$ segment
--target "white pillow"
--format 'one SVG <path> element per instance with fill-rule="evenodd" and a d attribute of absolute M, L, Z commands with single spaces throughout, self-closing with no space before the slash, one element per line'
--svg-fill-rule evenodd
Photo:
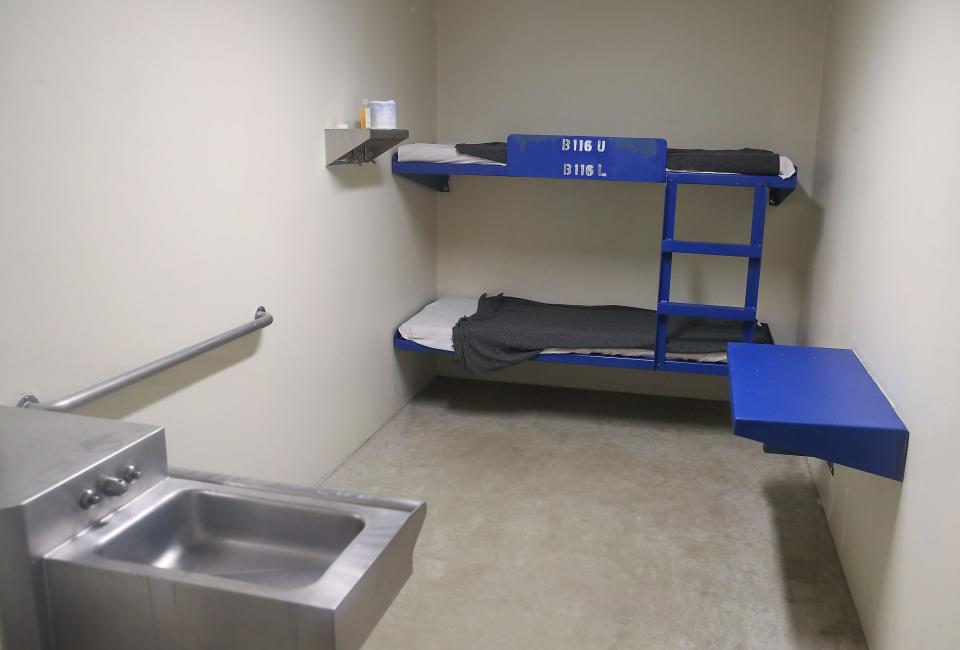
<path fill-rule="evenodd" d="M 452 330 L 461 317 L 473 315 L 477 311 L 478 303 L 477 298 L 449 297 L 442 297 L 426 306 L 419 312 L 401 325 L 398 329 L 402 337 L 424 346 L 440 350 L 453 351 Z"/>

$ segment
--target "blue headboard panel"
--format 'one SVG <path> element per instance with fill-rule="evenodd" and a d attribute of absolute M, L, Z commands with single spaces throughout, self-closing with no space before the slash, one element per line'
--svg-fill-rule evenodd
<path fill-rule="evenodd" d="M 513 134 L 508 137 L 508 176 L 590 180 L 597 180 L 664 183 L 666 176 L 666 140 L 658 138 L 639 138 L 563 135 L 537 135 Z"/>

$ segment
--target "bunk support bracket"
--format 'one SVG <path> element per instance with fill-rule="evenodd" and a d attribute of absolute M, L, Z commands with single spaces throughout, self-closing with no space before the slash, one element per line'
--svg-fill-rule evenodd
<path fill-rule="evenodd" d="M 397 174 L 414 182 L 428 188 L 436 191 L 445 193 L 450 191 L 449 186 L 449 175 L 445 174 Z"/>
<path fill-rule="evenodd" d="M 761 184 L 754 187 L 754 195 L 750 245 L 756 248 L 759 252 L 756 256 L 750 257 L 748 262 L 744 308 L 755 313 L 758 306 L 758 302 L 761 268 L 762 247 L 763 243 L 768 190 L 767 185 Z M 754 322 L 743 322 L 741 340 L 746 343 L 753 343 L 754 327 Z"/>

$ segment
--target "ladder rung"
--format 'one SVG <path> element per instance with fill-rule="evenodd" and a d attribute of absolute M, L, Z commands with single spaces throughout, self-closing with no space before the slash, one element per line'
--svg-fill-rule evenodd
<path fill-rule="evenodd" d="M 712 305 L 696 304 L 661 301 L 658 305 L 658 313 L 661 315 L 695 317 L 749 322 L 756 320 L 756 309 Z"/>
<path fill-rule="evenodd" d="M 738 244 L 707 242 L 689 241 L 666 239 L 662 243 L 662 252 L 710 255 L 755 258 L 760 258 L 762 253 L 762 246 L 753 244 Z"/>

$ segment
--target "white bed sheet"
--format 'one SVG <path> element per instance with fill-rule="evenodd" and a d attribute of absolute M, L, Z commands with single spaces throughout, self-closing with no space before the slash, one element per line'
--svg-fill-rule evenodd
<path fill-rule="evenodd" d="M 428 305 L 398 328 L 400 334 L 403 338 L 433 349 L 449 351 L 453 351 L 452 330 L 460 318 L 474 314 L 477 309 L 477 298 L 442 297 Z M 599 354 L 640 358 L 653 358 L 653 349 L 629 349 L 611 348 L 589 349 L 571 349 L 551 348 L 543 351 L 544 354 Z M 693 354 L 667 353 L 667 357 L 672 360 L 680 360 L 706 362 L 726 362 L 727 355 L 724 351 L 715 353 Z"/>
<path fill-rule="evenodd" d="M 414 143 L 401 145 L 398 149 L 398 162 L 419 162 L 453 164 L 478 164 L 498 166 L 506 166 L 502 163 L 457 152 L 455 144 Z"/>

